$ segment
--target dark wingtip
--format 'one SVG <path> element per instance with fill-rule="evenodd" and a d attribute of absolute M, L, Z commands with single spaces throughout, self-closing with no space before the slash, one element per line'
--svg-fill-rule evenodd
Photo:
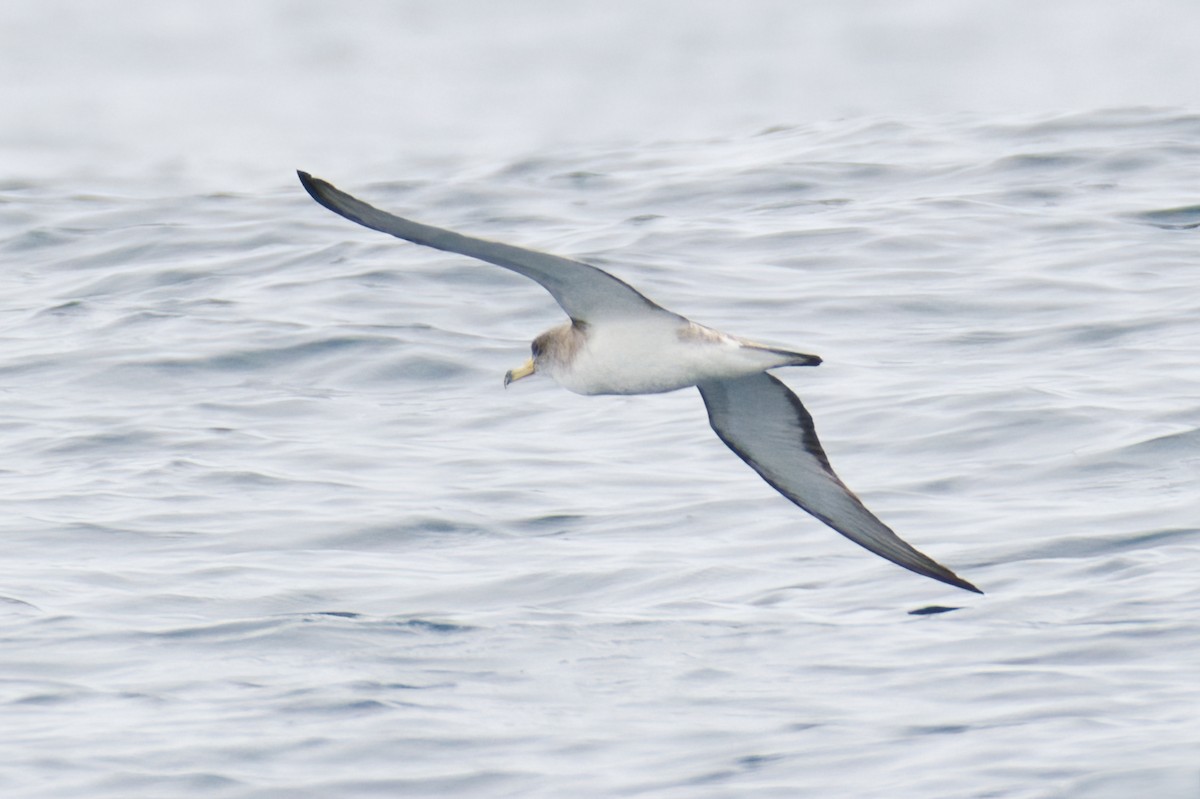
<path fill-rule="evenodd" d="M 296 170 L 301 183 L 309 195 L 319 204 L 328 209 L 357 222 L 362 223 L 361 219 L 338 206 L 331 195 L 338 191 L 331 184 L 304 171 Z"/>
<path fill-rule="evenodd" d="M 954 580 L 944 580 L 948 583 L 962 589 L 982 595 L 986 592 L 984 592 L 973 584 L 954 575 Z"/>
<path fill-rule="evenodd" d="M 935 561 L 929 560 L 926 556 L 922 556 L 929 562 L 925 563 L 907 563 L 883 554 L 887 559 L 919 575 L 931 578 L 948 585 L 964 590 L 983 595 L 983 591 L 971 583 Z"/>
<path fill-rule="evenodd" d="M 317 179 L 313 178 L 311 174 L 301 170 L 297 170 L 297 175 L 302 185 L 311 196 L 315 199 L 319 199 L 316 184 Z"/>
<path fill-rule="evenodd" d="M 892 561 L 917 573 L 931 578 L 960 589 L 983 595 L 983 591 L 968 581 L 960 577 L 949 569 L 934 561 L 930 561 L 931 566 L 922 568 L 898 561 Z"/>

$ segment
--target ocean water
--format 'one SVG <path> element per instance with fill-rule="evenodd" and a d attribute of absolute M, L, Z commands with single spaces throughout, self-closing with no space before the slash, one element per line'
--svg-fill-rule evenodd
<path fill-rule="evenodd" d="M 510 24 L 483 5 L 371 4 L 342 17 L 314 3 L 273 2 L 203 14 L 186 4 L 140 4 L 136 20 L 56 18 L 53 4 L 19 2 L 3 59 L 28 71 L 4 90 L 19 110 L 0 141 L 0 427 L 3 431 L 0 609 L 0 792 L 9 797 L 1004 797 L 1200 797 L 1200 272 L 1200 114 L 1182 105 L 1102 105 L 1083 93 L 1073 111 L 947 110 L 964 89 L 928 108 L 786 117 L 790 95 L 770 86 L 717 115 L 667 119 L 644 92 L 611 127 L 554 129 L 563 75 L 541 74 L 525 121 L 469 128 L 466 111 L 437 88 L 466 86 L 458 72 L 427 76 L 415 99 L 356 117 L 354 134 L 316 107 L 304 127 L 305 80 L 336 110 L 379 98 L 366 77 L 386 26 L 407 13 L 423 58 L 447 52 L 525 77 L 528 63 L 488 44 L 487 26 Z M 357 228 L 311 202 L 292 170 L 303 167 L 379 205 L 439 225 L 592 261 L 673 310 L 729 332 L 785 343 L 825 357 L 822 367 L 779 372 L 806 402 L 837 471 L 900 535 L 988 592 L 977 597 L 908 573 L 852 545 L 778 496 L 713 436 L 695 391 L 650 397 L 578 397 L 537 379 L 501 387 L 534 335 L 563 317 L 540 287 L 504 271 Z M 727 77 L 730 97 L 787 54 L 694 42 L 728 11 L 703 3 L 659 48 L 661 63 Z M 940 5 L 920 4 L 900 20 L 869 3 L 826 7 L 818 28 L 872 41 L 891 25 L 920 30 Z M 627 46 L 644 56 L 657 32 L 584 3 L 580 25 L 642 33 Z M 576 31 L 568 17 L 534 2 L 517 5 L 552 32 Z M 629 80 L 625 66 L 593 80 L 609 102 Z M 1150 61 L 1182 82 L 1169 35 Z M 246 122 L 266 81 L 284 98 Z M 863 49 L 852 54 L 869 78 L 887 66 Z M 29 32 L 59 33 L 54 64 Z M 1075 49 L 1098 58 L 1101 42 L 1073 32 Z M 162 108 L 179 90 L 179 118 Z"/>

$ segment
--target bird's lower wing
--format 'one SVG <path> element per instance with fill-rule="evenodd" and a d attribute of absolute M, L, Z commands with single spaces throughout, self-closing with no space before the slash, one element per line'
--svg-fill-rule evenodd
<path fill-rule="evenodd" d="M 655 313 L 675 315 L 653 303 L 626 283 L 598 268 L 575 260 L 462 234 L 409 220 L 378 209 L 338 189 L 329 183 L 301 171 L 298 175 L 304 187 L 317 202 L 332 211 L 364 226 L 417 244 L 474 258 L 503 267 L 530 278 L 544 287 L 573 320 L 584 322 L 594 319 L 627 317 Z"/>
<path fill-rule="evenodd" d="M 909 570 L 966 590 L 983 592 L 905 542 L 872 514 L 835 474 L 817 438 L 813 420 L 796 395 L 778 379 L 764 372 L 749 377 L 703 382 L 698 387 L 707 409 L 711 426 L 723 442 L 785 497 L 857 544 Z"/>

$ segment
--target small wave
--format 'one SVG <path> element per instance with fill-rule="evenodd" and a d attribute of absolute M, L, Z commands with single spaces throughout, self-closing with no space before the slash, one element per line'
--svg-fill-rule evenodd
<path fill-rule="evenodd" d="M 1143 212 L 1130 215 L 1134 220 L 1166 230 L 1181 230 L 1192 229 L 1200 227 L 1200 205 L 1187 206 Z"/>

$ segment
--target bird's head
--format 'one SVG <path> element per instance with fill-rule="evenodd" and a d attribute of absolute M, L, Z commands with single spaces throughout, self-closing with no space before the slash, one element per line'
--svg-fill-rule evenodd
<path fill-rule="evenodd" d="M 531 342 L 531 357 L 522 365 L 506 373 L 504 383 L 505 387 L 514 382 L 541 371 L 557 379 L 564 370 L 569 370 L 572 360 L 583 342 L 584 323 L 573 322 L 547 330 Z"/>

